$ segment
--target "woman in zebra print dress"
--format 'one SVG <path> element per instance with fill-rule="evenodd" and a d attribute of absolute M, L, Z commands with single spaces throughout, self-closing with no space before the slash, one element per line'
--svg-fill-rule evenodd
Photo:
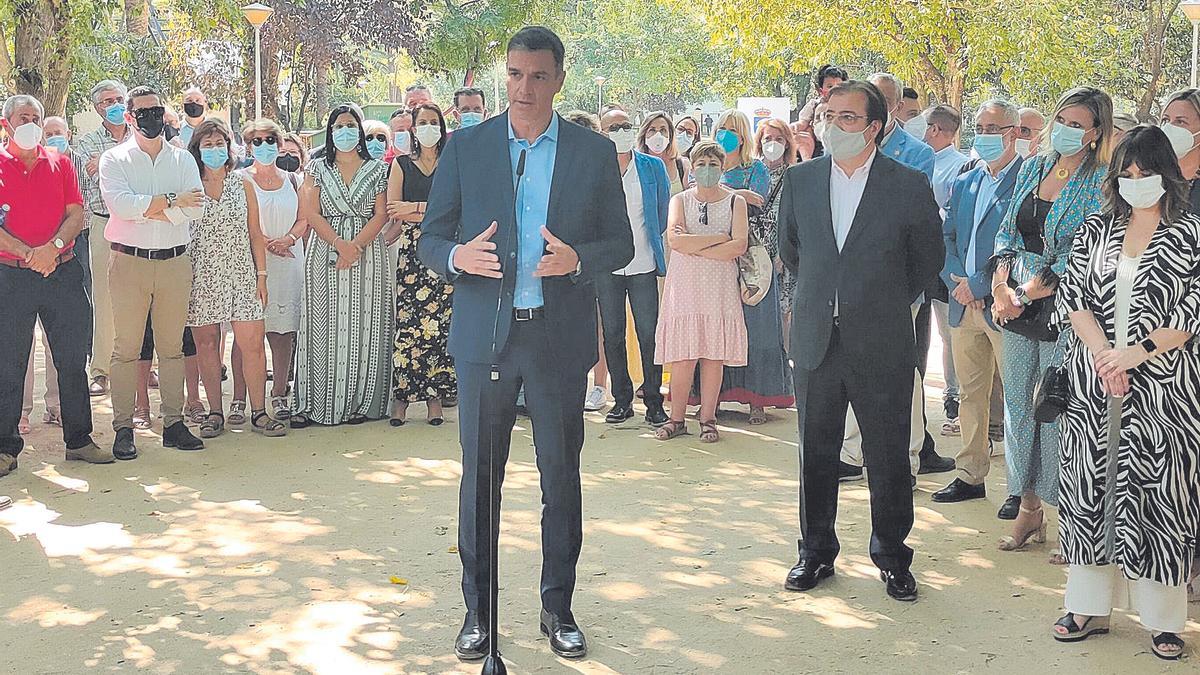
<path fill-rule="evenodd" d="M 1056 639 L 1072 642 L 1106 630 L 1110 610 L 1129 601 L 1153 636 L 1153 651 L 1162 658 L 1177 659 L 1184 646 L 1178 637 L 1187 619 L 1187 587 L 1200 519 L 1200 446 L 1200 347 L 1186 343 L 1200 330 L 1200 218 L 1188 213 L 1188 188 L 1166 135 L 1157 127 L 1141 126 L 1131 130 L 1116 150 L 1104 188 L 1108 204 L 1103 212 L 1089 217 L 1073 242 L 1067 271 L 1060 286 L 1057 309 L 1073 327 L 1067 357 L 1071 396 L 1061 423 L 1060 498 L 1061 542 L 1069 567 L 1065 604 L 1068 614 L 1053 627 Z"/>
<path fill-rule="evenodd" d="M 301 193 L 301 211 L 313 230 L 305 260 L 305 278 L 301 322 L 297 345 L 296 406 L 291 426 L 357 424 L 387 415 L 394 310 L 389 255 L 380 233 L 387 220 L 385 203 L 388 166 L 372 158 L 366 147 L 361 111 L 353 104 L 343 104 L 331 110 L 326 127 L 325 156 L 309 163 Z"/>

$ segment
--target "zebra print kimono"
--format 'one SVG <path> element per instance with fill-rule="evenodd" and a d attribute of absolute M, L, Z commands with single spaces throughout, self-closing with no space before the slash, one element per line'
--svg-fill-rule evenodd
<path fill-rule="evenodd" d="M 1150 360 L 1129 373 L 1131 390 L 1123 403 L 1119 448 L 1115 449 L 1115 479 L 1108 481 L 1108 433 L 1109 403 L 1093 367 L 1093 353 L 1072 333 L 1066 357 L 1072 396 L 1061 424 L 1060 507 L 1062 553 L 1071 564 L 1118 564 L 1127 578 L 1150 580 L 1172 586 L 1187 582 L 1200 524 L 1200 351 L 1194 342 Z M 1200 217 L 1186 214 L 1172 224 L 1161 223 L 1140 261 L 1130 299 L 1129 344 L 1137 344 L 1156 328 L 1165 327 L 1200 334 Z M 1088 218 L 1074 239 L 1067 270 L 1059 289 L 1057 306 L 1064 323 L 1069 312 L 1090 310 L 1110 342 L 1114 341 L 1116 268 L 1128 221 L 1098 213 Z M 1116 491 L 1112 499 L 1106 500 L 1108 490 Z"/>

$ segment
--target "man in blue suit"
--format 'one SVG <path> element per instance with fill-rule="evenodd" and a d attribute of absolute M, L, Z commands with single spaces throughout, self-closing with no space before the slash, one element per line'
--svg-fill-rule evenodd
<path fill-rule="evenodd" d="M 1018 109 L 1006 100 L 991 100 L 981 105 L 976 115 L 974 148 L 983 161 L 959 177 L 953 184 L 943 229 L 947 262 L 940 275 L 950 290 L 949 313 L 954 361 L 960 384 L 960 416 L 963 444 L 956 458 L 957 478 L 931 497 L 935 502 L 949 503 L 986 498 L 984 480 L 991 465 L 988 434 L 993 381 L 1003 354 L 1001 336 L 991 319 L 991 276 L 988 263 L 993 254 L 995 237 L 1008 210 L 1022 162 L 1016 151 L 1017 128 L 1021 122 Z"/>
<path fill-rule="evenodd" d="M 616 424 L 632 418 L 634 390 L 628 367 L 626 349 L 626 299 L 632 311 L 641 359 L 646 421 L 657 428 L 669 421 L 663 407 L 661 366 L 655 364 L 655 336 L 659 309 L 658 278 L 666 273 L 663 240 L 670 198 L 669 179 L 663 162 L 659 158 L 634 151 L 639 132 L 623 109 L 613 107 L 601 118 L 601 129 L 615 144 L 625 192 L 625 201 L 631 226 L 635 253 L 630 265 L 597 279 L 604 346 L 615 404 L 606 417 L 606 422 Z"/>
<path fill-rule="evenodd" d="M 417 252 L 423 263 L 455 284 L 449 347 L 458 374 L 463 475 L 460 489 L 459 544 L 467 615 L 454 647 L 460 658 L 472 660 L 486 657 L 489 634 L 491 540 L 499 532 L 499 495 L 489 502 L 491 480 L 501 485 L 516 413 L 517 391 L 523 386 L 532 423 L 542 491 L 541 629 L 555 654 L 572 659 L 586 655 L 586 641 L 573 616 L 571 605 L 582 538 L 580 455 L 584 439 L 583 410 L 588 371 L 598 359 L 595 280 L 629 264 L 634 248 L 613 142 L 604 137 L 564 121 L 553 111 L 553 100 L 565 81 L 563 42 L 550 30 L 537 26 L 522 28 L 507 44 L 508 113 L 455 133 L 444 151 L 432 187 Z"/>
<path fill-rule="evenodd" d="M 903 103 L 903 86 L 899 79 L 888 73 L 876 73 L 867 80 L 873 84 L 883 93 L 889 107 L 889 120 L 883 131 L 880 152 L 886 156 L 904 165 L 924 173 L 932 185 L 935 162 L 935 155 L 932 148 L 905 130 L 898 115 Z"/>

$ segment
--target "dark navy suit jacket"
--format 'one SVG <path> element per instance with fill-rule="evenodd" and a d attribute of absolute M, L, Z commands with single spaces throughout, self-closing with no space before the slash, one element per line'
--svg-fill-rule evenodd
<path fill-rule="evenodd" d="M 452 135 L 441 157 L 429 197 L 417 253 L 423 264 L 454 283 L 452 320 L 448 346 L 451 355 L 458 361 L 480 364 L 494 364 L 506 346 L 513 319 L 517 243 L 514 182 L 515 170 L 509 153 L 509 121 L 506 113 Z M 598 359 L 596 293 L 593 279 L 626 266 L 633 257 L 634 245 L 615 148 L 610 139 L 561 119 L 547 219 L 547 229 L 577 252 L 581 265 L 579 275 L 542 278 L 545 315 L 555 353 L 548 355 L 548 366 L 588 370 Z M 499 225 L 493 240 L 503 266 L 504 280 L 448 272 L 448 262 L 453 248 L 481 234 L 494 220 Z M 495 355 L 492 350 L 498 295 L 500 302 Z"/>

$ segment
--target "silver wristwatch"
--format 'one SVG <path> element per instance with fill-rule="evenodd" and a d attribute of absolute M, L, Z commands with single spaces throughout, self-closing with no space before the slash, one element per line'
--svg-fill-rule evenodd
<path fill-rule="evenodd" d="M 173 208 L 175 204 L 177 198 L 177 194 L 173 192 L 165 193 L 168 208 Z"/>

